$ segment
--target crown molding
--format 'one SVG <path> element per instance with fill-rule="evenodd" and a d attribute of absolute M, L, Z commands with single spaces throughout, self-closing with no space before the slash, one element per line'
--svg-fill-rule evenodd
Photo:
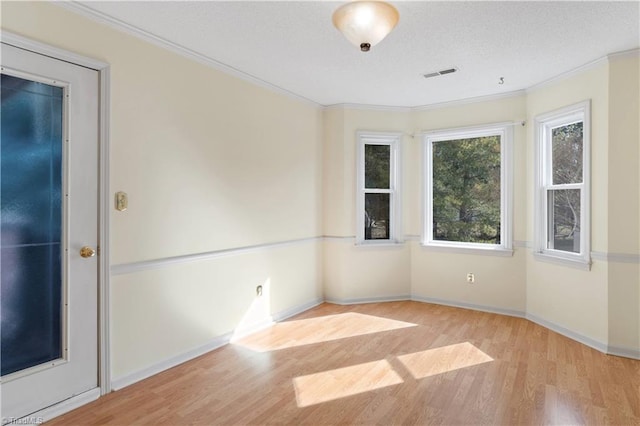
<path fill-rule="evenodd" d="M 342 103 L 340 104 L 335 104 L 324 106 L 324 110 L 345 110 L 349 109 L 354 110 L 376 111 L 389 112 L 394 112 L 405 113 L 413 111 L 411 107 L 394 106 L 374 105 L 361 104 L 347 103 Z"/>
<path fill-rule="evenodd" d="M 53 4 L 117 30 L 128 34 L 187 58 L 263 88 L 318 108 L 322 108 L 322 105 L 312 100 L 266 81 L 206 56 L 195 51 L 141 29 L 137 27 L 93 9 L 83 4 L 78 3 L 74 1 L 54 1 Z"/>
<path fill-rule="evenodd" d="M 607 58 L 611 61 L 628 58 L 631 58 L 640 57 L 640 48 L 635 48 L 629 50 L 617 52 L 608 55 Z"/>
<path fill-rule="evenodd" d="M 633 49 L 612 53 L 592 61 L 573 69 L 560 74 L 536 84 L 526 89 L 527 94 L 549 86 L 597 67 L 610 62 L 622 59 L 636 57 L 640 57 L 640 48 L 635 48 Z"/>
<path fill-rule="evenodd" d="M 323 107 L 326 110 L 336 110 L 343 109 L 391 112 L 400 112 L 404 113 L 429 110 L 478 103 L 523 96 L 526 94 L 525 90 L 517 90 L 510 92 L 467 98 L 412 107 L 372 105 L 347 103 L 339 104 L 334 104 Z"/>
<path fill-rule="evenodd" d="M 506 99 L 523 96 L 527 93 L 524 89 L 501 93 L 474 97 L 436 103 L 420 106 L 412 107 L 411 111 L 424 111 L 436 109 L 440 109 L 450 107 L 455 107 L 463 105 Z"/>
<path fill-rule="evenodd" d="M 565 72 L 557 75 L 527 88 L 526 91 L 527 94 L 531 93 L 550 86 L 582 73 L 596 68 L 609 62 L 608 56 L 604 56 L 575 68 Z"/>
<path fill-rule="evenodd" d="M 568 71 L 555 76 L 526 88 L 508 92 L 415 106 L 392 106 L 346 103 L 324 105 L 310 99 L 211 58 L 195 51 L 141 29 L 137 27 L 93 9 L 83 4 L 72 1 L 55 1 L 53 4 L 85 17 L 153 44 L 212 68 L 271 91 L 324 110 L 346 109 L 403 113 L 445 108 L 523 96 L 611 61 L 629 57 L 635 57 L 640 55 L 640 47 L 607 55 Z"/>

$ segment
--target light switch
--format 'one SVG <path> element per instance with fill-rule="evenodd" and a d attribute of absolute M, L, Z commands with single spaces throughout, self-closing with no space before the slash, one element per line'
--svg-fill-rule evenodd
<path fill-rule="evenodd" d="M 121 191 L 120 191 L 115 194 L 115 206 L 116 210 L 120 211 L 124 211 L 127 210 L 128 204 L 128 198 L 126 193 Z"/>

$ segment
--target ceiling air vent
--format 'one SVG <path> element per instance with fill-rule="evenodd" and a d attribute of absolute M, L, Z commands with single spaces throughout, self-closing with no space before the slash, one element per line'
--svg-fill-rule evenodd
<path fill-rule="evenodd" d="M 430 78 L 439 76 L 453 73 L 457 71 L 458 71 L 458 69 L 454 67 L 452 68 L 443 70 L 424 74 L 424 78 Z"/>

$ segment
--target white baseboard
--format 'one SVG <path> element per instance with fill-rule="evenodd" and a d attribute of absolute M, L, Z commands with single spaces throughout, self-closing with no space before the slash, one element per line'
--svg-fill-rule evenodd
<path fill-rule="evenodd" d="M 242 328 L 241 330 L 237 329 L 233 332 L 230 342 L 233 342 L 267 328 L 271 326 L 276 322 L 282 321 L 293 316 L 308 310 L 323 303 L 324 299 L 315 299 L 311 301 L 274 314 L 264 320 Z"/>
<path fill-rule="evenodd" d="M 479 311 L 499 314 L 521 318 L 525 318 L 525 312 L 517 310 L 503 308 L 455 301 L 429 297 L 425 297 L 417 295 L 412 295 L 410 300 L 415 301 L 435 304 L 468 309 Z"/>
<path fill-rule="evenodd" d="M 323 299 L 315 299 L 311 301 L 274 314 L 271 319 L 258 323 L 252 325 L 248 328 L 242 330 L 239 334 L 229 333 L 215 338 L 207 343 L 189 351 L 183 353 L 159 362 L 151 366 L 135 372 L 116 378 L 112 379 L 112 390 L 118 390 L 190 360 L 228 344 L 232 339 L 236 339 L 261 330 L 273 324 L 273 321 L 280 321 L 302 312 L 323 303 Z"/>
<path fill-rule="evenodd" d="M 237 329 L 233 332 L 229 342 L 232 343 L 242 338 L 260 331 L 265 329 L 269 327 L 275 323 L 271 316 L 266 319 L 262 321 L 254 323 L 248 326 L 245 326 L 241 329 Z"/>
<path fill-rule="evenodd" d="M 308 310 L 325 302 L 343 305 L 400 301 L 409 300 L 435 304 L 499 314 L 527 319 L 542 326 L 586 345 L 604 353 L 636 359 L 640 359 L 640 351 L 633 348 L 613 347 L 577 333 L 551 322 L 523 311 L 468 303 L 414 295 L 397 295 L 395 296 L 388 296 L 365 298 L 337 299 L 336 298 L 316 299 L 272 315 L 272 321 L 267 321 L 252 325 L 250 329 L 244 330 L 242 336 L 261 330 L 276 322 L 281 321 Z M 199 347 L 155 364 L 147 368 L 113 379 L 111 388 L 118 390 L 223 346 L 229 343 L 234 333 L 229 333 L 213 339 L 209 342 Z M 83 404 L 79 404 L 67 410 L 68 411 Z M 99 396 L 99 390 L 95 399 Z"/>
<path fill-rule="evenodd" d="M 153 365 L 138 371 L 116 378 L 112 379 L 112 390 L 118 390 L 178 365 L 221 347 L 227 344 L 230 340 L 232 333 L 227 334 L 217 337 L 207 343 L 189 351 L 183 353 L 159 362 Z"/>
<path fill-rule="evenodd" d="M 327 303 L 331 303 L 341 305 L 351 305 L 356 304 L 377 303 L 385 302 L 402 301 L 406 301 L 411 300 L 411 295 L 398 295 L 396 296 L 382 296 L 378 297 L 356 298 L 345 299 L 333 298 L 326 298 L 325 301 Z"/>
<path fill-rule="evenodd" d="M 579 342 L 599 351 L 604 353 L 608 353 L 608 345 L 604 343 L 578 333 L 552 322 L 539 317 L 533 314 L 527 313 L 525 318 L 531 321 L 546 328 L 571 339 Z"/>
<path fill-rule="evenodd" d="M 633 359 L 640 360 L 640 349 L 634 348 L 622 347 L 618 347 L 609 345 L 607 349 L 607 354 Z"/>
<path fill-rule="evenodd" d="M 298 314 L 306 311 L 323 303 L 324 303 L 324 299 L 318 298 L 311 301 L 288 309 L 284 310 L 272 315 L 273 321 L 278 322 L 289 318 Z"/>
<path fill-rule="evenodd" d="M 634 359 L 640 359 L 640 350 L 636 348 L 621 347 L 611 346 L 575 332 L 559 325 L 539 317 L 535 315 L 526 313 L 522 311 L 472 304 L 467 303 L 412 295 L 411 300 L 416 301 L 430 303 L 480 311 L 500 314 L 522 318 L 524 318 L 555 332 L 571 339 L 577 341 L 601 352 L 606 354 L 624 357 Z"/>
<path fill-rule="evenodd" d="M 100 397 L 100 388 L 96 386 L 96 388 L 89 390 L 41 410 L 19 419 L 17 419 L 7 424 L 34 425 L 38 425 L 71 411 L 84 405 L 96 400 Z"/>

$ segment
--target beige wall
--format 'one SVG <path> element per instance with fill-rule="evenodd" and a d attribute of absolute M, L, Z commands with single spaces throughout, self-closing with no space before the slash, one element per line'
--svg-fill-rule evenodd
<path fill-rule="evenodd" d="M 412 294 L 421 298 L 443 300 L 449 302 L 482 306 L 504 311 L 524 313 L 526 281 L 525 247 L 515 247 L 513 256 L 507 257 L 440 252 L 431 250 L 414 243 L 412 247 Z M 421 131 L 471 126 L 502 122 L 520 122 L 526 119 L 525 96 L 521 95 L 480 103 L 473 103 L 434 109 L 427 109 L 414 112 L 413 123 L 417 132 Z M 527 212 L 524 202 L 525 187 L 526 149 L 525 128 L 517 123 L 513 128 L 514 198 L 513 232 L 514 240 L 525 241 Z M 421 217 L 423 200 L 420 192 L 416 191 L 410 198 L 412 203 L 409 208 L 412 215 L 410 233 L 420 235 L 422 231 Z M 422 146 L 421 141 L 416 141 L 417 148 L 411 157 L 412 169 L 421 170 Z M 466 275 L 469 271 L 475 274 L 475 284 L 466 283 Z M 415 174 L 422 180 L 422 173 Z"/>
<path fill-rule="evenodd" d="M 324 143 L 325 161 L 323 167 L 324 197 L 324 234 L 333 237 L 324 243 L 324 269 L 326 273 L 324 284 L 325 297 L 329 300 L 347 302 L 363 299 L 410 297 L 410 251 L 408 246 L 364 247 L 354 245 L 356 214 L 355 208 L 356 192 L 356 132 L 360 130 L 408 133 L 411 118 L 407 111 L 390 112 L 371 109 L 356 109 L 337 107 L 324 110 Z M 413 181 L 406 178 L 410 171 L 408 156 L 403 155 L 401 183 L 403 190 L 403 199 L 412 195 Z M 400 151 L 410 150 L 415 141 L 407 134 L 402 138 Z M 405 222 L 409 214 L 404 211 Z"/>
<path fill-rule="evenodd" d="M 637 259 L 635 263 L 610 262 L 608 274 L 609 336 L 609 345 L 616 347 L 640 348 L 640 265 L 637 261 L 640 256 L 640 195 L 636 189 L 640 188 L 640 59 L 637 55 L 633 57 L 620 57 L 612 59 L 609 66 L 609 183 L 609 207 L 610 211 L 608 227 L 609 239 L 608 252 L 626 254 Z"/>
<path fill-rule="evenodd" d="M 241 333 L 263 323 L 273 315 L 284 312 L 305 302 L 322 299 L 321 278 L 321 247 L 313 241 L 304 244 L 256 251 L 242 255 L 171 265 L 147 271 L 112 276 L 112 335 L 113 377 L 117 379 L 207 344 L 217 338 L 234 331 Z M 259 285 L 263 286 L 263 298 L 257 298 L 255 289 Z"/>
<path fill-rule="evenodd" d="M 638 55 L 599 63 L 573 75 L 511 97 L 485 102 L 402 111 L 383 112 L 371 109 L 335 108 L 325 111 L 325 153 L 332 152 L 329 165 L 325 154 L 324 185 L 338 188 L 333 196 L 325 197 L 325 235 L 352 237 L 355 233 L 355 131 L 360 130 L 400 131 L 406 134 L 403 140 L 403 227 L 410 241 L 401 247 L 357 247 L 348 239 L 333 239 L 325 243 L 325 295 L 332 300 L 347 302 L 351 300 L 402 297 L 408 293 L 414 298 L 523 314 L 597 347 L 631 354 L 640 350 L 638 263 L 638 187 L 640 183 L 638 175 Z M 433 251 L 423 247 L 416 241 L 421 232 L 422 192 L 421 138 L 409 136 L 428 130 L 459 127 L 524 119 L 528 125 L 514 127 L 514 229 L 515 248 L 513 257 L 498 257 Z M 532 256 L 533 216 L 534 117 L 588 99 L 592 100 L 591 237 L 594 262 L 590 272 L 545 262 Z M 466 272 L 476 273 L 476 283 L 470 286 L 465 279 Z"/>
<path fill-rule="evenodd" d="M 541 261 L 529 255 L 527 265 L 527 313 L 534 316 L 565 328 L 606 346 L 608 337 L 607 262 L 595 260 L 591 271 L 582 271 Z M 608 89 L 608 64 L 604 60 L 599 66 L 571 77 L 529 92 L 527 96 L 528 123 L 532 123 L 537 115 L 548 112 L 589 99 L 591 100 L 591 251 L 606 253 L 608 237 L 607 228 L 609 210 L 608 205 L 608 156 L 609 152 L 608 121 L 609 94 Z M 535 126 L 529 126 L 527 130 L 528 161 L 529 211 L 533 211 L 533 195 L 531 190 L 534 184 L 533 165 L 535 142 Z M 528 240 L 533 240 L 533 216 L 528 216 Z"/>
<path fill-rule="evenodd" d="M 324 242 L 325 275 L 324 293 L 327 300 L 339 303 L 352 303 L 357 301 L 383 299 L 388 300 L 397 299 L 409 299 L 411 292 L 411 266 L 410 259 L 411 252 L 409 244 L 382 247 L 362 246 L 355 246 L 352 238 L 347 239 L 331 239 Z"/>
<path fill-rule="evenodd" d="M 306 239 L 293 245 L 270 247 L 250 252 L 114 275 L 112 279 L 112 377 L 122 378 L 199 347 L 238 328 L 322 299 L 350 302 L 369 299 L 413 297 L 529 315 L 599 344 L 640 351 L 640 267 L 633 257 L 640 254 L 640 159 L 638 113 L 638 58 L 620 58 L 535 90 L 496 100 L 424 109 L 388 110 L 342 107 L 324 109 L 281 95 L 190 60 L 47 3 L 2 3 L 2 29 L 111 64 L 111 189 L 130 193 L 129 211 L 111 214 L 111 258 L 114 266 L 268 243 Z M 514 255 L 507 257 L 436 252 L 420 247 L 422 196 L 421 131 L 527 119 L 527 127 L 514 126 Z M 527 248 L 533 236 L 533 117 L 585 99 L 592 99 L 592 250 L 601 254 L 589 272 L 538 261 Z M 355 247 L 356 134 L 358 130 L 403 132 L 402 192 L 404 233 L 410 238 L 403 246 Z M 629 263 L 601 261 L 609 253 L 628 254 Z M 264 300 L 255 299 L 255 286 L 265 285 Z M 475 285 L 465 283 L 466 272 L 476 273 Z M 323 242 L 308 237 L 331 236 Z"/>
<path fill-rule="evenodd" d="M 323 200 L 323 236 L 350 236 L 349 221 L 348 215 L 343 214 L 342 207 L 349 202 L 345 183 L 345 150 L 349 148 L 343 143 L 344 135 L 344 109 L 325 109 L 323 116 Z"/>
<path fill-rule="evenodd" d="M 111 261 L 114 266 L 144 261 L 161 261 L 165 258 L 268 243 L 322 236 L 322 111 L 319 107 L 274 93 L 48 3 L 2 3 L 2 29 L 111 64 L 111 148 L 110 183 L 112 191 L 126 191 L 129 195 L 129 210 L 111 213 Z M 309 240 L 292 247 L 266 248 L 258 252 L 193 262 L 112 276 L 112 375 L 117 380 L 205 344 L 237 328 L 255 300 L 256 286 L 270 283 L 269 304 L 262 318 L 322 299 L 321 276 L 321 241 Z"/>
<path fill-rule="evenodd" d="M 423 299 L 433 299 L 484 306 L 521 313 L 525 311 L 525 259 L 522 247 L 514 257 L 475 256 L 427 251 L 416 242 L 421 232 L 422 196 L 422 146 L 420 131 L 510 121 L 522 121 L 526 116 L 524 94 L 481 104 L 470 104 L 438 109 L 383 111 L 374 109 L 332 108 L 325 111 L 325 142 L 324 189 L 325 235 L 337 237 L 325 242 L 325 296 L 330 300 L 346 302 L 363 299 L 390 298 L 414 296 Z M 402 159 L 403 232 L 411 241 L 399 246 L 355 246 L 352 239 L 355 234 L 356 162 L 356 133 L 360 130 L 398 132 L 405 133 L 401 143 Z M 524 240 L 526 223 L 524 203 L 525 163 L 525 144 L 524 129 L 519 125 L 514 128 L 515 193 L 516 239 Z M 478 281 L 473 286 L 466 283 L 466 272 L 475 272 Z"/>
<path fill-rule="evenodd" d="M 325 242 L 325 295 L 327 299 L 342 302 L 367 299 L 407 297 L 411 296 L 492 307 L 497 309 L 523 313 L 525 308 L 525 258 L 522 252 L 512 257 L 475 256 L 427 251 L 415 241 L 421 233 L 422 191 L 422 148 L 420 131 L 510 121 L 520 121 L 526 117 L 524 95 L 519 95 L 483 104 L 472 104 L 440 109 L 384 111 L 374 109 L 332 108 L 325 111 L 325 142 L 324 189 L 325 235 L 349 238 L 334 238 Z M 356 163 L 356 134 L 358 130 L 401 132 L 405 134 L 402 140 L 402 192 L 404 233 L 412 240 L 401 246 L 365 247 L 353 245 L 353 237 L 356 233 L 355 225 Z M 514 160 L 516 164 L 515 189 L 516 239 L 524 240 L 526 214 L 523 204 L 525 176 L 525 140 L 523 126 L 515 126 Z M 473 287 L 466 282 L 466 272 L 475 272 L 477 280 Z"/>
<path fill-rule="evenodd" d="M 528 261 L 527 310 L 529 314 L 558 325 L 595 342 L 615 353 L 640 353 L 640 268 L 638 264 L 640 253 L 640 231 L 638 227 L 640 214 L 638 190 L 640 183 L 639 163 L 640 135 L 638 124 L 640 113 L 640 87 L 639 58 L 637 54 L 614 57 L 594 68 L 529 93 L 526 100 L 529 117 L 587 99 L 591 99 L 592 128 L 591 193 L 591 221 L 593 264 L 591 272 L 577 271 L 540 262 L 530 256 Z M 530 169 L 528 178 L 533 179 L 533 173 Z M 533 133 L 529 133 L 529 139 L 533 142 Z"/>
<path fill-rule="evenodd" d="M 609 210 L 616 213 L 614 220 L 610 219 L 607 231 L 609 235 L 608 252 L 640 254 L 640 198 L 635 191 L 629 191 L 640 179 L 640 130 L 638 125 L 640 114 L 640 57 L 631 57 L 625 56 L 611 59 L 609 66 L 609 108 L 608 112 L 609 130 L 609 180 L 608 184 Z"/>

